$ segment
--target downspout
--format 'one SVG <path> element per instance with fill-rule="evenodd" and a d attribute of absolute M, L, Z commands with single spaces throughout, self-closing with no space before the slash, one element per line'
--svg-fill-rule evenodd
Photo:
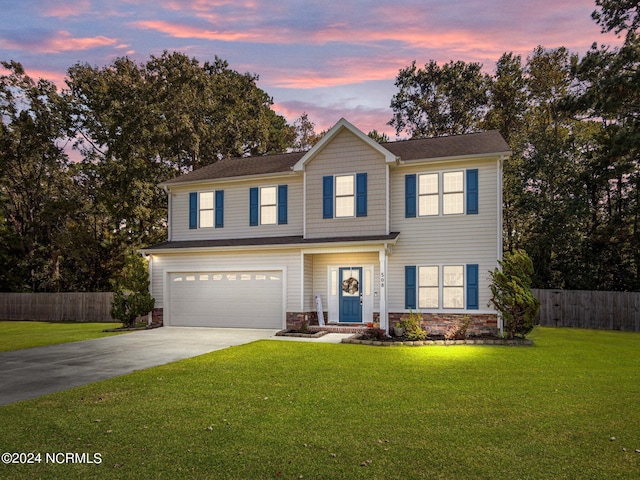
<path fill-rule="evenodd" d="M 497 161 L 498 165 L 498 177 L 497 181 L 498 185 L 498 212 L 497 216 L 498 226 L 497 257 L 499 261 L 503 261 L 503 182 L 503 169 L 504 155 L 501 155 Z M 502 315 L 498 311 L 498 323 L 500 336 L 503 337 L 504 333 L 504 328 Z M 501 268 L 499 263 L 497 268 Z"/>

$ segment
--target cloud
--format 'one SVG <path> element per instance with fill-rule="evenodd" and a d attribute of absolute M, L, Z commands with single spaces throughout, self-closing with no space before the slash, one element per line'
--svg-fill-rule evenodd
<path fill-rule="evenodd" d="M 80 16 L 86 14 L 91 8 L 91 4 L 90 0 L 77 0 L 73 2 L 66 1 L 52 1 L 50 0 L 40 7 L 41 9 L 41 15 L 44 17 L 54 17 L 63 18 Z"/>
<path fill-rule="evenodd" d="M 37 35 L 30 35 L 29 38 L 5 38 L 3 41 L 5 48 L 17 50 L 25 50 L 30 52 L 45 53 L 57 53 L 69 51 L 77 51 L 90 49 L 107 46 L 112 46 L 116 44 L 117 40 L 106 36 L 84 37 L 76 38 L 66 31 L 59 31 L 52 35 L 44 34 L 39 39 Z"/>
<path fill-rule="evenodd" d="M 345 118 L 355 126 L 365 133 L 376 130 L 380 133 L 386 133 L 392 141 L 395 137 L 395 130 L 387 124 L 392 115 L 391 109 L 371 108 L 360 106 L 346 108 L 338 103 L 326 105 L 296 101 L 286 101 L 281 103 L 277 103 L 272 106 L 273 110 L 286 118 L 289 123 L 293 123 L 301 114 L 306 112 L 315 126 L 316 133 L 328 130 L 341 118 Z"/>

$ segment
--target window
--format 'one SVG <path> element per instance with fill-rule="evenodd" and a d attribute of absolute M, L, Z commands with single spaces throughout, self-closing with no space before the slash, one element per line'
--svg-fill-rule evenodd
<path fill-rule="evenodd" d="M 336 193 L 335 198 L 335 212 L 337 218 L 344 217 L 353 217 L 355 208 L 355 198 L 354 175 L 335 176 L 335 189 Z"/>
<path fill-rule="evenodd" d="M 443 308 L 464 308 L 464 266 L 460 265 L 461 266 L 443 266 Z"/>
<path fill-rule="evenodd" d="M 277 190 L 275 186 L 270 187 L 262 187 L 260 190 L 260 225 L 275 225 L 277 222 Z"/>
<path fill-rule="evenodd" d="M 214 226 L 214 192 L 199 192 L 199 224 L 200 228 L 206 228 Z"/>
<path fill-rule="evenodd" d="M 212 228 L 210 227 L 221 228 L 224 226 L 224 190 L 215 190 L 217 191 L 189 192 L 189 229 L 206 228 Z"/>
<path fill-rule="evenodd" d="M 324 219 L 359 217 L 367 217 L 367 173 L 352 174 L 333 176 L 324 176 L 322 185 L 323 189 L 322 206 Z"/>
<path fill-rule="evenodd" d="M 460 214 L 464 213 L 464 172 L 460 171 L 455 172 L 447 172 L 443 173 L 443 197 L 442 201 L 443 205 L 443 215 Z"/>
<path fill-rule="evenodd" d="M 254 187 L 249 189 L 249 201 L 250 205 L 249 214 L 249 222 L 250 226 L 266 225 L 280 225 L 287 224 L 288 218 L 288 185 L 278 185 L 276 186 Z"/>
<path fill-rule="evenodd" d="M 405 308 L 436 309 L 462 309 L 477 310 L 479 306 L 478 264 L 468 264 L 466 265 L 449 265 L 405 266 Z"/>
<path fill-rule="evenodd" d="M 405 218 L 410 218 L 431 216 L 467 214 L 469 215 L 478 214 L 479 208 L 478 169 L 468 169 L 466 170 L 405 175 Z"/>
<path fill-rule="evenodd" d="M 437 266 L 418 267 L 418 295 L 419 299 L 418 304 L 419 308 L 439 308 L 439 275 Z"/>
<path fill-rule="evenodd" d="M 419 175 L 419 182 L 418 193 L 419 197 L 418 206 L 418 212 L 419 216 L 439 215 L 439 190 L 438 173 L 432 174 L 423 174 Z"/>

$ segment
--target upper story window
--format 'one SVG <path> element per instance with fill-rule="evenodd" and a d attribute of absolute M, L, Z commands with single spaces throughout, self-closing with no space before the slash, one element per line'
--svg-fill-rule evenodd
<path fill-rule="evenodd" d="M 274 185 L 269 187 L 260 187 L 260 225 L 273 225 L 277 224 L 277 189 Z"/>
<path fill-rule="evenodd" d="M 199 192 L 199 227 L 203 228 L 214 227 L 214 192 Z"/>
<path fill-rule="evenodd" d="M 327 219 L 336 218 L 367 217 L 367 173 L 358 173 L 356 174 L 349 174 L 323 177 L 323 218 Z"/>
<path fill-rule="evenodd" d="M 288 185 L 271 186 L 257 187 L 250 188 L 249 193 L 250 204 L 249 219 L 250 226 L 267 225 L 278 225 L 287 224 L 288 220 Z"/>
<path fill-rule="evenodd" d="M 212 228 L 210 227 L 221 228 L 224 226 L 224 190 L 216 190 L 214 191 L 190 192 L 189 197 L 189 229 L 206 228 Z"/>
<path fill-rule="evenodd" d="M 469 169 L 465 170 L 405 175 L 405 218 L 447 215 L 478 214 L 478 169 Z"/>
<path fill-rule="evenodd" d="M 438 173 L 432 174 L 422 174 L 418 176 L 419 182 L 419 186 L 418 193 L 419 197 L 418 208 L 418 215 L 422 216 L 439 215 L 439 186 Z"/>
<path fill-rule="evenodd" d="M 355 175 L 342 175 L 335 177 L 335 214 L 337 218 L 346 217 L 351 217 L 355 216 Z"/>
<path fill-rule="evenodd" d="M 464 171 L 457 171 L 455 172 L 445 172 L 442 174 L 443 182 L 443 196 L 442 194 L 443 211 L 443 215 L 460 214 L 464 213 Z"/>

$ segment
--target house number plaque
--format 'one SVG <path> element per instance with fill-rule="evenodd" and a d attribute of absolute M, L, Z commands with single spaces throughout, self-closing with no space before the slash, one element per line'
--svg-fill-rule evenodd
<path fill-rule="evenodd" d="M 385 287 L 385 274 L 386 273 L 382 272 L 380 274 L 380 287 L 383 288 Z"/>

